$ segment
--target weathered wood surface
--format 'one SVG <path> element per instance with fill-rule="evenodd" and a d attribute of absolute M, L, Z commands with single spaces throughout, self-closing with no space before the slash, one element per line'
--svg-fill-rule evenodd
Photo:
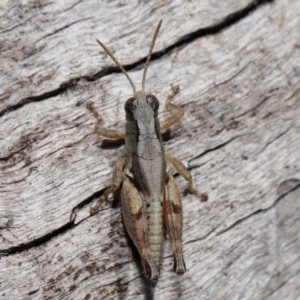
<path fill-rule="evenodd" d="M 123 2 L 66 1 L 62 4 L 45 1 L 0 3 L 1 84 L 0 107 L 0 252 L 0 299 L 284 299 L 298 299 L 300 294 L 300 70 L 300 2 L 295 0 L 264 3 L 248 1 L 207 1 L 184 4 L 170 2 L 163 5 L 153 2 L 141 3 L 137 6 Z M 184 193 L 186 183 L 177 176 L 184 206 L 184 250 L 188 272 L 180 278 L 171 271 L 173 262 L 169 242 L 165 241 L 164 261 L 160 280 L 155 287 L 144 280 L 136 251 L 129 242 L 122 223 L 120 208 L 117 201 L 105 203 L 97 215 L 90 218 L 88 211 L 93 202 L 110 183 L 112 166 L 121 152 L 122 144 L 105 141 L 93 133 L 95 120 L 85 107 L 87 101 L 92 100 L 105 118 L 105 125 L 122 128 L 124 122 L 123 103 L 131 94 L 130 85 L 96 43 L 94 38 L 100 38 L 130 70 L 130 74 L 137 86 L 141 81 L 142 67 L 155 26 L 161 17 L 164 21 L 155 48 L 156 55 L 150 65 L 146 87 L 164 101 L 172 84 L 180 84 L 181 92 L 174 101 L 186 110 L 185 117 L 166 134 L 166 149 L 180 158 L 191 169 L 196 186 L 209 193 L 209 202 L 202 204 L 196 196 Z M 75 225 L 69 222 L 71 209 L 81 205 Z"/>

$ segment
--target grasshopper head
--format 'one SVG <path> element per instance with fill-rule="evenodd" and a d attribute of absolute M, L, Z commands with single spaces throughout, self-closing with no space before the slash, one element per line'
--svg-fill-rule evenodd
<path fill-rule="evenodd" d="M 143 91 L 137 91 L 135 95 L 136 96 L 131 97 L 126 101 L 124 106 L 126 114 L 130 119 L 130 115 L 131 116 L 136 120 L 144 118 L 149 118 L 156 117 L 158 113 L 159 106 L 159 102 L 158 100 L 154 95 L 150 93 L 146 93 Z"/>

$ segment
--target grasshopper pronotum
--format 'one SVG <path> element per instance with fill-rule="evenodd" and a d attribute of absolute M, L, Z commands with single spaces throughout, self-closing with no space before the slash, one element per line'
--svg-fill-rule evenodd
<path fill-rule="evenodd" d="M 179 87 L 175 86 L 166 101 L 166 108 L 170 109 L 171 113 L 161 125 L 157 117 L 159 105 L 158 99 L 153 95 L 145 91 L 145 82 L 147 69 L 155 42 L 162 22 L 162 19 L 158 25 L 153 37 L 145 65 L 142 80 L 142 90 L 137 91 L 129 75 L 115 57 L 101 41 L 97 40 L 99 44 L 113 60 L 128 79 L 133 89 L 133 96 L 125 102 L 126 122 L 125 132 L 107 128 L 102 126 L 102 117 L 95 109 L 92 102 L 87 102 L 87 107 L 91 110 L 98 121 L 95 130 L 99 135 L 109 138 L 120 139 L 125 139 L 125 148 L 121 157 L 116 161 L 113 172 L 111 187 L 106 190 L 91 210 L 92 215 L 96 213 L 103 202 L 107 199 L 108 195 L 119 189 L 122 183 L 121 200 L 122 212 L 125 225 L 129 234 L 140 254 L 145 274 L 148 279 L 154 282 L 158 280 L 162 256 L 163 225 L 165 225 L 171 243 L 174 256 L 174 271 L 178 274 L 183 274 L 186 269 L 182 252 L 182 205 L 177 185 L 169 170 L 169 163 L 187 181 L 189 191 L 199 196 L 204 202 L 208 199 L 207 195 L 194 188 L 191 175 L 187 169 L 179 160 L 169 153 L 165 153 L 161 136 L 161 132 L 177 122 L 184 114 L 184 109 L 171 103 L 172 98 L 179 92 Z"/>

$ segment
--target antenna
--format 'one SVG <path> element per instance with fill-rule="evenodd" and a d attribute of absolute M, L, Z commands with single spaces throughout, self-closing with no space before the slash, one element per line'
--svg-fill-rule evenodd
<path fill-rule="evenodd" d="M 130 83 L 133 89 L 133 94 L 136 94 L 136 90 L 134 85 L 133 82 L 128 74 L 123 67 L 118 61 L 114 55 L 112 53 L 102 42 L 97 39 L 96 40 L 98 43 L 112 59 L 120 69 L 125 76 L 126 76 Z"/>
<path fill-rule="evenodd" d="M 152 52 L 160 27 L 162 23 L 162 20 L 160 20 L 154 33 L 150 47 L 146 62 L 144 67 L 144 71 L 142 81 L 142 91 L 145 91 L 145 82 L 147 70 L 150 60 Z"/>

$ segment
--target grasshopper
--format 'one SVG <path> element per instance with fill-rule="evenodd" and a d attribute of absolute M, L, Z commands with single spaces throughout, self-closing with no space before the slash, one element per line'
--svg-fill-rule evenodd
<path fill-rule="evenodd" d="M 103 194 L 91 209 L 89 214 L 94 215 L 110 194 L 118 190 L 122 184 L 121 197 L 121 204 L 124 223 L 130 237 L 134 243 L 140 254 L 145 275 L 150 280 L 154 282 L 158 281 L 162 258 L 163 226 L 166 228 L 171 244 L 174 257 L 174 271 L 181 276 L 186 270 L 182 248 L 182 205 L 177 185 L 170 171 L 170 164 L 187 181 L 189 191 L 197 195 L 204 201 L 208 199 L 207 195 L 194 188 L 191 175 L 186 167 L 175 157 L 169 153 L 165 152 L 162 141 L 161 132 L 177 122 L 184 114 L 184 110 L 171 102 L 173 98 L 179 91 L 179 86 L 173 87 L 172 92 L 166 99 L 166 108 L 170 110 L 170 114 L 161 125 L 158 119 L 159 100 L 153 95 L 145 91 L 146 75 L 152 52 L 162 21 L 161 19 L 153 36 L 143 73 L 142 82 L 142 90 L 137 91 L 133 82 L 123 67 L 115 57 L 101 41 L 97 40 L 99 44 L 112 59 L 128 79 L 133 89 L 133 95 L 125 103 L 126 121 L 125 132 L 104 127 L 102 118 L 95 108 L 92 102 L 87 102 L 87 107 L 94 115 L 97 120 L 95 131 L 103 137 L 117 139 L 125 139 L 125 146 L 122 156 L 116 161 L 113 171 L 111 187 L 105 190 Z"/>

